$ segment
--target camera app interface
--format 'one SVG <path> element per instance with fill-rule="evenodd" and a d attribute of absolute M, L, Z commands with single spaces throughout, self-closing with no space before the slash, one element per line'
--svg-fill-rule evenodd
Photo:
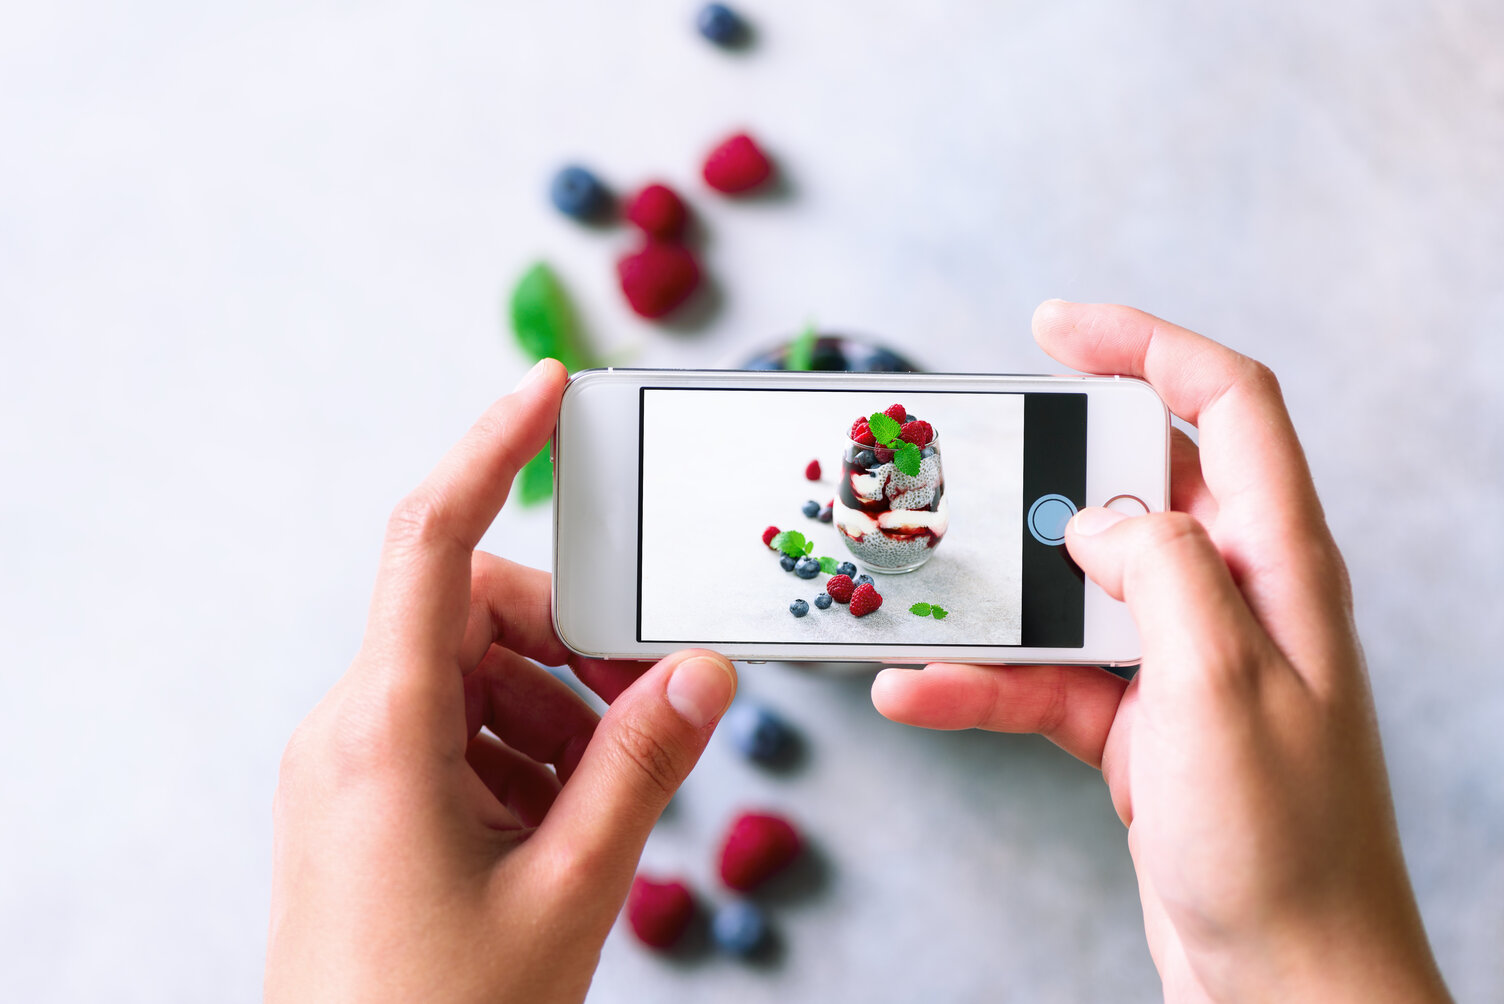
<path fill-rule="evenodd" d="M 1060 547 L 1044 547 L 1024 530 L 1030 480 L 1084 494 L 1084 396 L 1006 393 L 650 388 L 641 390 L 641 444 L 638 639 L 656 642 L 711 640 L 732 643 L 1012 646 L 1023 644 L 1079 644 L 1080 578 Z M 1075 617 L 1053 610 L 1026 617 L 1025 580 L 1041 557 L 1040 583 L 1065 588 L 1046 600 L 1075 605 Z M 1080 423 L 1040 416 L 1032 437 L 1025 434 L 1030 401 L 1039 397 L 1073 401 Z"/>

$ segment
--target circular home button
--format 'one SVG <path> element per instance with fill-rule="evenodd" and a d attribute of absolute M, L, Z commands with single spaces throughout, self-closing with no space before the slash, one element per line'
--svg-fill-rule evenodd
<path fill-rule="evenodd" d="M 1127 516 L 1143 515 L 1149 512 L 1149 507 L 1142 499 L 1130 494 L 1120 494 L 1111 498 L 1104 503 L 1104 507 Z"/>
<path fill-rule="evenodd" d="M 1066 525 L 1076 512 L 1076 506 L 1067 497 L 1057 494 L 1047 494 L 1036 499 L 1030 508 L 1025 523 L 1036 540 L 1048 546 L 1057 546 L 1064 542 Z"/>

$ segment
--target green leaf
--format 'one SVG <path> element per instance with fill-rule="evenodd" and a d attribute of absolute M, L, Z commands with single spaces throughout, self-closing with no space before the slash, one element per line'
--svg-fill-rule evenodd
<path fill-rule="evenodd" d="M 922 460 L 920 448 L 911 443 L 905 441 L 894 453 L 894 465 L 903 474 L 913 477 L 919 474 L 922 464 Z"/>
<path fill-rule="evenodd" d="M 925 617 L 930 615 L 932 609 L 930 604 L 925 602 L 917 602 L 909 608 L 910 613 L 920 617 Z"/>
<path fill-rule="evenodd" d="M 838 563 L 834 558 L 822 556 L 819 560 L 822 572 L 828 575 L 833 575 L 837 573 L 838 567 Z"/>
<path fill-rule="evenodd" d="M 807 541 L 803 550 L 803 555 L 807 556 L 811 554 L 815 543 L 811 540 Z"/>
<path fill-rule="evenodd" d="M 869 416 L 869 430 L 878 444 L 887 446 L 892 444 L 901 430 L 900 424 L 882 412 L 877 412 Z"/>
<path fill-rule="evenodd" d="M 813 352 L 817 338 L 817 333 L 813 323 L 806 325 L 803 331 L 790 342 L 787 350 L 784 369 L 788 371 L 808 371 L 812 369 L 813 361 Z"/>
<path fill-rule="evenodd" d="M 931 605 L 931 612 L 933 617 L 938 620 L 942 620 L 948 615 L 948 611 L 937 605 Z"/>
<path fill-rule="evenodd" d="M 802 556 L 805 552 L 806 541 L 802 533 L 790 530 L 781 532 L 775 536 L 770 543 L 771 547 L 785 554 L 796 557 Z"/>
<path fill-rule="evenodd" d="M 522 506 L 532 506 L 547 500 L 551 497 L 553 484 L 553 467 L 549 453 L 549 446 L 545 444 L 538 454 L 529 460 L 520 471 L 514 484 L 518 501 Z"/>
<path fill-rule="evenodd" d="M 510 321 L 517 343 L 533 363 L 546 357 L 558 358 L 571 372 L 591 366 L 588 353 L 584 350 L 574 312 L 567 295 L 553 270 L 545 263 L 540 261 L 532 265 L 518 281 L 511 294 L 509 305 Z"/>

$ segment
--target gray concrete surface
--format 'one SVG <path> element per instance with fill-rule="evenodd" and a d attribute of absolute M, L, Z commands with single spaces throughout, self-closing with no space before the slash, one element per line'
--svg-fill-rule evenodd
<path fill-rule="evenodd" d="M 815 319 L 893 338 L 940 370 L 1052 371 L 1025 333 L 1030 309 L 1047 296 L 1130 301 L 1217 336 L 1278 370 L 1353 579 L 1407 854 L 1442 968 L 1462 1000 L 1504 997 L 1504 683 L 1498 673 L 1504 489 L 1504 15 L 1494 2 L 931 4 L 744 4 L 760 36 L 752 52 L 726 57 L 691 35 L 691 3 L 495 5 L 275 3 L 261 5 L 40 3 L 7 10 L 0 39 L 0 684 L 0 944 L 8 1000 L 249 1001 L 259 996 L 269 871 L 269 804 L 282 742 L 356 650 L 385 513 L 477 412 L 523 368 L 498 325 L 501 291 L 538 254 L 560 266 L 602 346 L 648 364 L 707 365 Z M 861 681 L 769 666 L 747 672 L 747 689 L 796 717 L 810 740 L 804 766 L 784 776 L 753 773 L 717 743 L 648 847 L 648 862 L 706 877 L 708 847 L 731 804 L 777 804 L 800 818 L 827 865 L 775 911 L 787 951 L 760 970 L 712 960 L 663 965 L 614 935 L 593 990 L 594 1000 L 1146 1000 L 1157 997 L 1122 834 L 1096 775 L 1031 738 L 909 732 L 875 718 Z M 578 156 L 623 188 L 654 175 L 685 186 L 702 221 L 715 310 L 666 333 L 630 319 L 613 288 L 612 260 L 629 238 L 558 221 L 540 198 L 550 168 Z M 786 172 L 783 194 L 740 203 L 710 197 L 692 178 L 699 154 L 718 135 L 743 124 L 760 134 Z M 488 544 L 520 560 L 546 560 L 547 516 L 506 512 Z"/>

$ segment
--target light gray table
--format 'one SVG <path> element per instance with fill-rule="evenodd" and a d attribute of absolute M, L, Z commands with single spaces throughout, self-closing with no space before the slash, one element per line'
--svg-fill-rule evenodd
<path fill-rule="evenodd" d="M 1277 368 L 1353 576 L 1408 858 L 1443 969 L 1462 999 L 1504 996 L 1504 795 L 1500 513 L 1504 511 L 1504 19 L 1492 1 L 1257 4 L 750 4 L 759 42 L 747 55 L 724 56 L 689 32 L 692 2 L 624 4 L 141 4 L 35 3 L 8 12 L 0 40 L 0 653 L 0 758 L 6 821 L 0 829 L 0 938 L 10 1000 L 245 1001 L 258 997 L 267 902 L 270 799 L 282 742 L 355 651 L 386 511 L 523 365 L 498 327 L 502 290 L 537 255 L 559 265 L 601 346 L 647 364 L 714 365 L 813 318 L 827 326 L 886 335 L 939 370 L 1051 371 L 1025 330 L 1032 305 L 1050 295 L 1130 301 L 1215 335 Z M 785 949 L 775 966 L 658 962 L 618 934 L 607 944 L 594 1000 L 1151 1000 L 1157 995 L 1122 834 L 1096 775 L 1032 738 L 910 732 L 875 717 L 863 681 L 769 665 L 746 672 L 746 690 L 785 709 L 807 731 L 808 757 L 791 775 L 762 775 L 716 742 L 648 847 L 648 863 L 707 877 L 709 846 L 733 804 L 773 804 L 799 817 L 821 851 L 812 892 L 777 905 Z M 578 156 L 622 189 L 654 176 L 684 186 L 703 225 L 716 310 L 669 333 L 631 319 L 613 288 L 612 262 L 629 236 L 566 225 L 540 197 L 550 169 Z M 719 135 L 744 124 L 765 140 L 788 179 L 783 195 L 742 203 L 710 197 L 693 179 L 699 154 Z M 488 543 L 523 561 L 547 559 L 547 514 L 506 512 Z"/>

